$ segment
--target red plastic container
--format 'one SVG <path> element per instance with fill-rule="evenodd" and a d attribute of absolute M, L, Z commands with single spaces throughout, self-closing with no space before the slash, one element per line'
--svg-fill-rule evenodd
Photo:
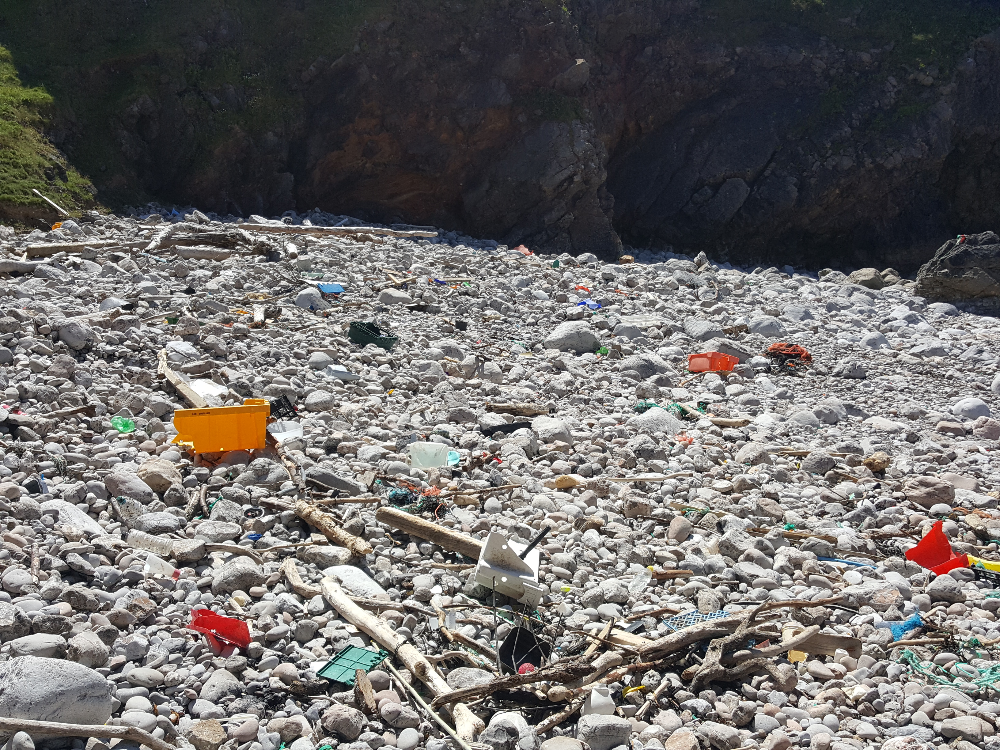
<path fill-rule="evenodd" d="M 732 371 L 739 361 L 737 357 L 735 357 L 717 352 L 707 352 L 697 354 L 689 355 L 688 360 L 688 368 L 690 372 L 703 372 L 707 371 L 720 372 L 727 372 Z"/>
<path fill-rule="evenodd" d="M 233 645 L 246 650 L 251 641 L 249 629 L 246 623 L 240 620 L 224 616 L 207 609 L 200 609 L 192 612 L 191 629 L 205 634 L 211 645 L 220 651 L 226 645 Z"/>
<path fill-rule="evenodd" d="M 968 556 L 964 554 L 956 556 L 943 530 L 943 521 L 938 521 L 916 546 L 906 552 L 905 557 L 939 575 L 956 568 L 969 567 Z"/>

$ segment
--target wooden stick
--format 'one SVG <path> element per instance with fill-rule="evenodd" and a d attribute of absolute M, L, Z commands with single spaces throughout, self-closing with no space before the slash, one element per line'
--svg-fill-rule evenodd
<path fill-rule="evenodd" d="M 28 732 L 33 738 L 46 737 L 89 737 L 102 738 L 106 737 L 129 740 L 146 746 L 154 750 L 177 750 L 174 746 L 136 727 L 126 726 L 84 725 L 22 719 L 0 718 L 0 732 L 5 733 Z"/>
<path fill-rule="evenodd" d="M 357 235 L 366 235 L 408 238 L 431 238 L 439 236 L 437 232 L 396 230 L 379 227 L 330 227 L 287 225 L 239 224 L 237 228 L 251 232 L 268 233 L 312 235 L 326 235 L 350 238 Z"/>
<path fill-rule="evenodd" d="M 455 692 L 424 656 L 392 629 L 385 620 L 362 609 L 351 600 L 333 578 L 324 578 L 321 584 L 322 593 L 327 602 L 346 620 L 360 629 L 399 658 L 411 673 L 423 682 L 437 698 L 446 698 Z M 463 703 L 449 700 L 453 704 L 452 713 L 458 736 L 467 742 L 473 741 L 476 735 L 485 729 L 485 723 Z"/>
<path fill-rule="evenodd" d="M 391 660 L 386 660 L 385 665 L 396 678 L 404 688 L 422 708 L 430 714 L 439 725 L 448 735 L 452 737 L 462 750 L 472 750 L 471 746 L 467 743 L 466 738 L 454 730 L 442 719 L 440 715 L 427 704 L 413 686 L 413 685 L 406 681 L 396 668 L 391 664 Z"/>
<path fill-rule="evenodd" d="M 656 703 L 660 696 L 671 684 L 669 680 L 664 678 L 652 694 L 650 694 L 635 714 L 636 720 L 641 720 L 648 710 Z"/>
<path fill-rule="evenodd" d="M 585 702 L 585 698 L 581 698 L 568 704 L 564 709 L 551 716 L 535 727 L 535 730 L 538 735 L 544 734 L 557 726 L 580 710 Z"/>
<path fill-rule="evenodd" d="M 336 518 L 328 514 L 324 513 L 314 506 L 303 501 L 298 501 L 294 509 L 297 516 L 322 532 L 326 538 L 335 544 L 347 548 L 357 557 L 363 557 L 373 552 L 373 547 L 365 540 L 351 534 L 339 526 Z"/>
<path fill-rule="evenodd" d="M 600 633 L 587 648 L 583 654 L 583 658 L 590 658 L 597 650 L 602 642 L 605 642 L 615 624 L 615 619 L 611 618 L 606 624 Z"/>
<path fill-rule="evenodd" d="M 311 503 L 315 505 L 329 505 L 352 504 L 360 504 L 367 503 L 371 504 L 380 502 L 383 499 L 379 496 L 371 497 L 359 497 L 337 498 L 324 498 L 311 500 Z"/>
<path fill-rule="evenodd" d="M 263 564 L 263 559 L 259 553 L 253 550 L 233 544 L 215 543 L 206 543 L 206 550 L 209 552 L 226 552 L 237 555 L 245 556 L 250 558 L 258 564 Z"/>
<path fill-rule="evenodd" d="M 448 694 L 436 697 L 431 705 L 436 706 L 447 704 L 458 700 L 475 699 L 489 695 L 500 690 L 505 690 L 527 684 L 546 681 L 560 682 L 568 682 L 585 676 L 593 672 L 593 665 L 588 661 L 575 660 L 555 664 L 540 668 L 531 673 L 511 675 L 495 679 L 489 683 L 452 691 Z"/>
<path fill-rule="evenodd" d="M 401 530 L 408 534 L 437 544 L 447 550 L 461 554 L 466 557 L 475 560 L 479 559 L 484 543 L 459 532 L 456 532 L 394 508 L 382 507 L 376 511 L 376 520 L 389 526 Z"/>
<path fill-rule="evenodd" d="M 323 594 L 320 587 L 305 583 L 302 579 L 297 568 L 293 557 L 288 557 L 283 562 L 279 568 L 279 572 L 283 574 L 294 592 L 305 598 L 311 599 L 317 595 Z"/>
<path fill-rule="evenodd" d="M 365 713 L 373 717 L 377 712 L 377 705 L 373 688 L 366 672 L 362 669 L 357 669 L 355 675 L 355 683 L 354 690 L 355 700 Z"/>
<path fill-rule="evenodd" d="M 64 216 L 69 217 L 70 215 L 67 211 L 62 208 L 35 188 L 32 188 L 32 192 L 45 201 L 54 208 L 61 214 Z"/>
<path fill-rule="evenodd" d="M 183 378 L 170 367 L 167 360 L 167 353 L 165 349 L 160 351 L 158 358 L 158 374 L 163 375 L 167 380 L 192 408 L 201 409 L 210 408 L 206 400 L 191 388 Z"/>

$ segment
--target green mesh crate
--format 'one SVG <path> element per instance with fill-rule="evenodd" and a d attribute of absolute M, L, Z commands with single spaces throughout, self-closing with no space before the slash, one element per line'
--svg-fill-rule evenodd
<path fill-rule="evenodd" d="M 377 652 L 354 646 L 348 646 L 342 650 L 318 671 L 318 676 L 350 686 L 355 685 L 355 673 L 358 668 L 366 672 L 381 663 L 390 653 L 381 649 Z"/>
<path fill-rule="evenodd" d="M 392 349 L 398 341 L 398 337 L 394 336 L 389 331 L 379 328 L 376 324 L 369 322 L 355 321 L 350 323 L 348 337 L 350 341 L 363 347 L 368 344 L 374 344 L 388 351 Z"/>

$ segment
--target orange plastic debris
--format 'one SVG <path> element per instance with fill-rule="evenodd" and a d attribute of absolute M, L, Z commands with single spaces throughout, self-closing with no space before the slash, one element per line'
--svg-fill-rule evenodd
<path fill-rule="evenodd" d="M 534 254 L 527 247 L 522 244 L 512 249 L 519 253 L 525 256 L 528 256 Z"/>
<path fill-rule="evenodd" d="M 247 399 L 242 406 L 197 409 L 175 410 L 173 423 L 178 432 L 172 443 L 190 445 L 196 453 L 207 453 L 237 450 L 262 450 L 266 444 L 266 425 L 270 410 L 269 401 L 261 399 Z"/>
<path fill-rule="evenodd" d="M 739 361 L 737 357 L 732 356 L 716 352 L 707 352 L 697 354 L 689 355 L 688 360 L 688 368 L 690 372 L 704 372 L 708 371 L 717 372 L 727 372 L 732 371 Z"/>
<path fill-rule="evenodd" d="M 766 356 L 777 357 L 784 359 L 798 359 L 802 362 L 807 363 L 812 362 L 812 355 L 802 346 L 783 342 L 779 342 L 771 345 L 766 352 Z"/>

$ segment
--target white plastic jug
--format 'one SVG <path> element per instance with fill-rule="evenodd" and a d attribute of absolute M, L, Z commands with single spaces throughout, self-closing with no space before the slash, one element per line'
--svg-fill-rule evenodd
<path fill-rule="evenodd" d="M 446 466 L 448 461 L 449 447 L 441 443 L 423 442 L 418 442 L 409 444 L 408 449 L 412 467 L 424 469 L 435 468 Z"/>
<path fill-rule="evenodd" d="M 580 711 L 582 715 L 613 715 L 615 710 L 615 704 L 611 697 L 611 690 L 607 687 L 596 687 L 592 689 Z"/>

